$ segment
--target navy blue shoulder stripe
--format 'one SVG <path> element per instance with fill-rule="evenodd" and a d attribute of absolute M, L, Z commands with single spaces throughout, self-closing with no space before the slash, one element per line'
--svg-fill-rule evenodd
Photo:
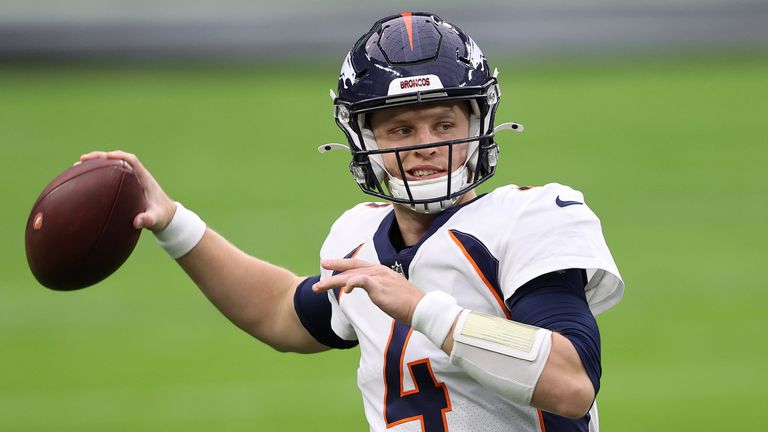
<path fill-rule="evenodd" d="M 500 285 L 498 276 L 499 270 L 499 262 L 482 242 L 471 234 L 466 233 L 453 229 L 448 231 L 469 256 L 474 263 L 481 274 L 480 276 L 486 280 L 495 294 L 496 298 L 500 301 L 500 304 L 506 315 L 508 311 Z"/>
<path fill-rule="evenodd" d="M 349 341 L 341 338 L 331 329 L 331 304 L 329 299 L 327 293 L 315 293 L 310 287 L 320 280 L 320 276 L 314 276 L 306 279 L 299 284 L 294 295 L 294 307 L 298 317 L 305 329 L 319 342 L 332 348 L 345 349 L 353 348 L 358 345 L 358 341 Z"/>
<path fill-rule="evenodd" d="M 359 245 L 345 256 L 343 257 L 346 259 L 355 257 L 359 251 L 365 243 L 362 243 Z M 334 288 L 333 291 L 337 301 L 339 301 L 342 293 L 340 288 Z M 334 271 L 332 275 L 335 275 L 339 273 L 338 271 Z"/>

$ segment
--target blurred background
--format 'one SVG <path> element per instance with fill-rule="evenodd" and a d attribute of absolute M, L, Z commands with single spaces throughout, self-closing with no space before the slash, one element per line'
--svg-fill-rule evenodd
<path fill-rule="evenodd" d="M 3 198 L 0 220 L 0 358 L 0 431 L 367 430 L 355 378 L 358 350 L 311 355 L 279 354 L 231 326 L 206 300 L 147 232 L 126 264 L 106 281 L 80 292 L 59 293 L 43 289 L 27 270 L 22 235 L 31 206 L 47 182 L 92 149 L 121 149 L 137 153 L 167 191 L 245 251 L 305 275 L 317 273 L 319 248 L 332 222 L 344 210 L 364 199 L 347 171 L 348 155 L 316 153 L 317 145 L 344 139 L 332 120 L 328 88 L 336 88 L 339 64 L 352 44 L 377 18 L 407 10 L 431 10 L 471 34 L 500 72 L 503 100 L 497 119 L 525 123 L 525 134 L 500 135 L 501 167 L 481 192 L 506 184 L 566 183 L 581 190 L 603 223 L 604 232 L 628 287 L 622 303 L 599 317 L 603 340 L 603 383 L 598 399 L 603 430 L 636 431 L 759 429 L 766 421 L 768 348 L 759 333 L 767 326 L 765 278 L 768 202 L 766 191 L 768 88 L 768 4 L 765 0 L 569 1 L 560 0 L 399 2 L 194 0 L 36 2 L 0 0 L 0 182 Z"/>

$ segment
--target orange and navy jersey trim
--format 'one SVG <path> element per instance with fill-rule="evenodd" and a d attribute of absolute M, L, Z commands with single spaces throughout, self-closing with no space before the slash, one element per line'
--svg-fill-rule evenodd
<path fill-rule="evenodd" d="M 331 326 L 332 308 L 329 297 L 327 293 L 315 293 L 311 288 L 314 284 L 320 280 L 320 275 L 307 278 L 299 284 L 294 294 L 294 309 L 302 325 L 318 342 L 331 348 L 344 349 L 352 348 L 358 345 L 358 340 L 347 340 L 343 339 L 336 334 Z"/>
<path fill-rule="evenodd" d="M 365 243 L 365 242 L 359 245 L 348 254 L 343 258 L 346 259 L 355 258 Z M 343 295 L 344 291 L 340 288 L 334 288 L 333 290 L 335 296 L 337 300 L 337 302 L 340 302 L 341 296 Z M 338 271 L 334 271 L 332 275 L 335 275 L 339 273 Z"/>
<path fill-rule="evenodd" d="M 532 186 L 528 185 L 530 186 L 518 186 L 517 189 L 519 191 L 525 191 L 540 187 L 542 186 Z"/>
<path fill-rule="evenodd" d="M 390 203 L 384 203 L 370 202 L 365 204 L 365 207 L 374 208 L 382 208 L 387 207 L 393 205 Z"/>
<path fill-rule="evenodd" d="M 546 428 L 543 417 L 542 412 L 540 409 L 537 409 L 537 415 L 540 428 L 541 432 L 546 432 Z"/>
<path fill-rule="evenodd" d="M 503 312 L 507 319 L 511 319 L 510 312 L 504 301 L 502 291 L 498 280 L 499 262 L 491 253 L 485 245 L 478 239 L 470 234 L 465 233 L 452 229 L 447 231 L 451 238 L 461 250 L 463 254 L 495 299 L 499 307 Z"/>

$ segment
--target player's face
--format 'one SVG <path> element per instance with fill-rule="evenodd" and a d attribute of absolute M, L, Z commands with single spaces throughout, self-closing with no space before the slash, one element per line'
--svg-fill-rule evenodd
<path fill-rule="evenodd" d="M 467 138 L 469 134 L 469 114 L 467 102 L 451 102 L 412 107 L 401 107 L 375 111 L 370 115 L 369 123 L 380 149 L 387 149 Z M 448 174 L 448 145 L 404 152 L 400 154 L 407 181 L 424 180 L 442 177 Z M 467 143 L 453 145 L 451 173 L 465 163 L 467 156 Z M 384 153 L 382 156 L 387 173 L 401 179 L 401 173 L 394 153 Z"/>

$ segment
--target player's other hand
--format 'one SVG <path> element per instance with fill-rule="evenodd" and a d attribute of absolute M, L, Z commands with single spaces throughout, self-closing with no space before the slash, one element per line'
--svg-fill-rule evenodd
<path fill-rule="evenodd" d="M 176 209 L 175 204 L 166 194 L 154 178 L 134 154 L 129 153 L 122 151 L 112 151 L 108 152 L 100 151 L 94 151 L 80 156 L 80 162 L 96 159 L 120 159 L 130 164 L 137 176 L 142 186 L 144 193 L 146 205 L 146 210 L 135 217 L 133 223 L 134 227 L 138 229 L 146 228 L 152 231 L 159 231 L 166 227 L 172 219 Z"/>
<path fill-rule="evenodd" d="M 371 263 L 357 259 L 331 259 L 322 261 L 323 268 L 340 273 L 320 281 L 313 286 L 314 292 L 322 292 L 336 288 L 342 288 L 347 294 L 355 288 L 364 289 L 374 303 L 383 311 L 393 318 L 397 320 L 410 325 L 414 309 L 425 293 L 412 284 L 402 275 L 385 266 Z"/>

